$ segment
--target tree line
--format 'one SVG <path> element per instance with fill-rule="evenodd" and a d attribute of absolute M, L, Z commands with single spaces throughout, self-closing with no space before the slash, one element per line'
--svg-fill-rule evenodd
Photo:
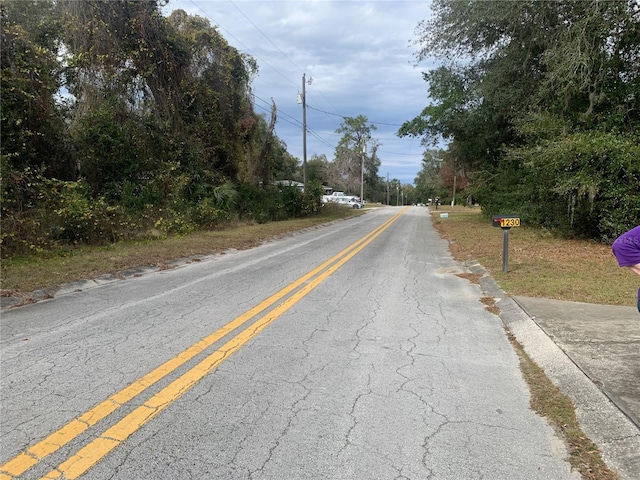
<path fill-rule="evenodd" d="M 452 182 L 457 180 L 457 191 L 480 205 L 487 214 L 520 213 L 524 222 L 565 234 L 610 241 L 625 230 L 640 223 L 640 5 L 636 0 L 520 1 L 433 0 L 433 17 L 420 23 L 416 29 L 417 61 L 436 57 L 441 66 L 424 74 L 432 101 L 417 117 L 404 123 L 398 135 L 422 137 L 426 148 L 422 169 L 415 182 L 419 196 L 452 195 Z M 449 147 L 443 151 L 432 148 L 445 138 Z"/>

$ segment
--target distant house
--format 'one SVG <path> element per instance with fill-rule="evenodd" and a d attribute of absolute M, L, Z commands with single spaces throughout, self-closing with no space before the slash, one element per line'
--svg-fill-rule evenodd
<path fill-rule="evenodd" d="M 297 187 L 299 190 L 304 191 L 304 183 L 291 180 L 278 180 L 273 183 L 278 186 L 282 186 Z"/>

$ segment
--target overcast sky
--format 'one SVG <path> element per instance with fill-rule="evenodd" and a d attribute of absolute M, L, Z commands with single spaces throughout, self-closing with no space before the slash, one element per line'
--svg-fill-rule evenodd
<path fill-rule="evenodd" d="M 302 91 L 302 76 L 306 73 L 307 123 L 307 159 L 324 153 L 329 160 L 333 159 L 336 146 L 341 136 L 335 133 L 345 117 L 363 115 L 377 127 L 372 136 L 381 144 L 378 153 L 381 163 L 379 176 L 399 179 L 403 183 L 412 183 L 421 166 L 423 148 L 419 139 L 399 138 L 396 133 L 402 123 L 417 116 L 428 103 L 427 86 L 420 73 L 434 66 L 425 62 L 415 67 L 415 29 L 418 23 L 430 16 L 430 1 L 295 0 L 283 1 L 209 0 L 171 0 L 163 10 L 167 13 L 178 9 L 207 18 L 233 47 L 254 57 L 259 65 L 259 72 L 252 84 L 257 112 L 269 115 L 271 98 L 279 109 L 275 133 L 286 143 L 289 153 L 303 160 L 302 123 L 302 106 L 297 103 L 297 94 Z"/>

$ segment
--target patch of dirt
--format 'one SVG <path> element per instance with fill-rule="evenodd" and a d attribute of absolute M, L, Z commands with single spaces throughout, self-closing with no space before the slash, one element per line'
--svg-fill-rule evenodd
<path fill-rule="evenodd" d="M 480 283 L 480 279 L 483 275 L 471 273 L 457 273 L 456 276 L 463 278 L 470 281 L 472 283 L 479 285 Z"/>
<path fill-rule="evenodd" d="M 500 309 L 498 308 L 494 297 L 485 296 L 480 299 L 480 302 L 484 304 L 486 310 L 495 315 L 499 315 L 500 313 Z"/>

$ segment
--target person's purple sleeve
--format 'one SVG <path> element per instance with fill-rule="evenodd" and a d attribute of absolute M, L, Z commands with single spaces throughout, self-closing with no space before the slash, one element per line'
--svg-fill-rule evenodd
<path fill-rule="evenodd" d="M 638 226 L 630 230 L 619 237 L 615 240 L 612 246 L 612 250 L 617 260 L 620 267 L 632 266 L 633 265 L 640 264 L 640 224 Z"/>

